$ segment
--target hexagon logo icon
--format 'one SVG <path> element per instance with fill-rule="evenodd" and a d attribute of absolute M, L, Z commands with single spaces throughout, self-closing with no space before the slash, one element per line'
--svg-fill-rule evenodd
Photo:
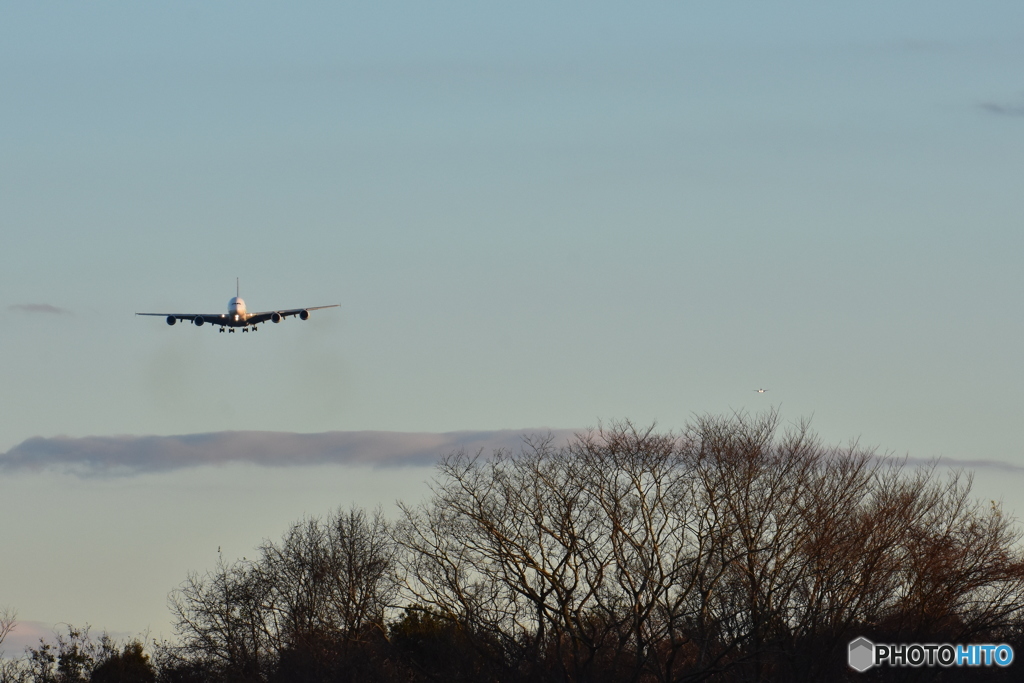
<path fill-rule="evenodd" d="M 863 637 L 860 637 L 849 643 L 848 654 L 848 662 L 850 667 L 859 672 L 864 672 L 873 666 L 874 662 L 874 644 L 870 641 Z"/>

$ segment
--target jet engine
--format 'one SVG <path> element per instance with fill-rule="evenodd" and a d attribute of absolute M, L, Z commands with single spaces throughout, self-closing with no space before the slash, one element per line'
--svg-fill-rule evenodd
<path fill-rule="evenodd" d="M 204 318 L 201 316 L 196 316 L 193 321 L 196 326 L 202 326 L 205 322 Z"/>
<path fill-rule="evenodd" d="M 300 319 L 304 321 L 308 319 L 310 315 L 308 310 L 302 310 L 298 315 Z"/>
<path fill-rule="evenodd" d="M 281 322 L 283 318 L 279 313 L 276 312 L 271 315 L 271 321 L 274 323 L 279 323 Z"/>
<path fill-rule="evenodd" d="M 167 316 L 166 321 L 167 325 L 175 325 L 177 321 L 175 317 L 173 316 Z"/>

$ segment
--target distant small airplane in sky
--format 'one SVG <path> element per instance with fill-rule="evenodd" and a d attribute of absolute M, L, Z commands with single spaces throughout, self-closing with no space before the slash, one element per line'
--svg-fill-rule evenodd
<path fill-rule="evenodd" d="M 762 394 L 768 391 L 769 390 L 762 388 L 761 388 L 754 390 L 758 393 Z"/>
<path fill-rule="evenodd" d="M 251 326 L 252 331 L 257 331 L 257 324 L 268 320 L 277 323 L 290 316 L 297 316 L 302 320 L 308 320 L 311 311 L 335 307 L 340 305 L 332 305 L 250 313 L 246 309 L 246 304 L 239 294 L 238 280 L 236 278 L 236 296 L 228 300 L 228 314 L 155 313 L 136 313 L 136 315 L 153 316 L 165 316 L 167 325 L 173 325 L 180 321 L 190 320 L 195 326 L 201 326 L 207 323 L 220 326 L 220 332 L 224 332 L 226 327 L 228 332 L 235 332 L 235 328 L 242 328 L 242 332 L 248 332 Z"/>

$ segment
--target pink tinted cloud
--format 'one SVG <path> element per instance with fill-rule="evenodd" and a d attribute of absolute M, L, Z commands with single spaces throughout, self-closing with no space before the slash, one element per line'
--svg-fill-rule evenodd
<path fill-rule="evenodd" d="M 22 620 L 18 620 L 13 631 L 9 633 L 0 646 L 0 656 L 15 658 L 20 657 L 27 647 L 33 647 L 38 646 L 40 639 L 50 641 L 54 640 L 54 629 L 52 625 L 47 625 L 42 622 Z"/>
<path fill-rule="evenodd" d="M 0 657 L 13 658 L 18 658 L 24 655 L 27 647 L 37 648 L 41 640 L 52 644 L 56 642 L 58 635 L 62 635 L 66 638 L 69 625 L 65 624 L 48 624 L 40 621 L 24 620 L 18 620 L 13 631 L 9 633 L 0 646 Z M 132 638 L 138 638 L 144 640 L 145 636 L 137 636 L 129 632 L 123 632 L 97 631 L 90 628 L 89 635 L 94 641 L 105 632 L 116 641 L 122 642 Z M 76 628 L 84 628 L 86 625 L 76 625 Z"/>

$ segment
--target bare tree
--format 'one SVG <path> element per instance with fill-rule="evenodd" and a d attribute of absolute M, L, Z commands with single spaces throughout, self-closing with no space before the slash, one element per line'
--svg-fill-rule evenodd
<path fill-rule="evenodd" d="M 383 639 L 386 614 L 397 592 L 395 549 L 386 520 L 379 510 L 371 517 L 355 508 L 330 514 L 325 520 L 311 516 L 292 525 L 279 543 L 267 541 L 260 546 L 260 557 L 227 565 L 221 560 L 215 570 L 204 575 L 192 574 L 169 598 L 179 637 L 178 647 L 161 650 L 160 657 L 171 666 L 199 665 L 231 680 L 264 681 L 288 658 L 288 665 L 330 669 L 347 648 L 375 631 Z"/>
<path fill-rule="evenodd" d="M 564 680 L 637 680 L 645 676 L 674 681 L 682 667 L 694 667 L 700 638 L 697 628 L 702 610 L 701 590 L 707 592 L 725 571 L 717 519 L 695 503 L 696 488 L 676 437 L 622 423 L 595 434 L 583 435 L 567 448 L 553 449 L 550 440 L 529 441 L 520 453 L 497 452 L 489 459 L 457 452 L 440 464 L 432 502 L 418 508 L 406 508 L 398 538 L 405 548 L 411 597 L 501 644 L 516 662 L 538 663 Z M 706 668 L 714 668 L 722 655 L 704 647 Z"/>
<path fill-rule="evenodd" d="M 688 433 L 685 447 L 699 449 L 699 471 L 708 505 L 733 522 L 719 526 L 731 532 L 724 540 L 736 560 L 729 564 L 714 610 L 738 647 L 732 668 L 740 679 L 815 680 L 846 675 L 842 655 L 847 642 L 866 631 L 900 636 L 905 640 L 953 640 L 1007 628 L 1024 614 L 1024 577 L 1019 532 L 994 504 L 986 509 L 970 499 L 970 478 L 957 473 L 942 481 L 931 466 L 908 472 L 901 463 L 856 448 L 825 448 L 803 422 L 779 437 L 776 415 L 768 414 L 752 420 L 744 416 L 702 419 Z"/>
<path fill-rule="evenodd" d="M 574 475 L 583 481 L 586 495 L 598 508 L 600 533 L 608 540 L 609 553 L 604 559 L 607 584 L 597 595 L 602 622 L 610 626 L 615 638 L 605 642 L 620 654 L 613 666 L 617 680 L 636 680 L 649 677 L 664 681 L 676 680 L 683 670 L 713 671 L 728 648 L 708 648 L 703 629 L 694 628 L 706 614 L 703 594 L 720 581 L 729 562 L 723 542 L 722 519 L 700 503 L 702 492 L 694 472 L 694 463 L 682 440 L 670 434 L 655 434 L 653 425 L 640 431 L 627 421 L 595 433 L 582 435 L 566 449 L 575 466 Z"/>
<path fill-rule="evenodd" d="M 17 611 L 8 606 L 0 608 L 0 646 L 6 638 L 15 628 L 17 624 Z"/>
<path fill-rule="evenodd" d="M 479 647 L 516 674 L 570 681 L 624 680 L 681 681 L 714 677 L 739 680 L 813 680 L 846 675 L 841 652 L 850 638 L 865 631 L 964 638 L 1009 628 L 1024 615 L 1024 575 L 1019 532 L 994 504 L 989 509 L 972 502 L 969 478 L 956 475 L 942 482 L 929 467 L 907 473 L 902 464 L 856 447 L 824 447 L 803 422 L 780 434 L 776 413 L 702 418 L 681 434 L 661 434 L 620 422 L 556 449 L 548 439 L 528 441 L 519 453 L 453 454 L 440 463 L 429 503 L 405 507 L 395 536 L 404 548 L 408 600 L 461 627 Z"/>
<path fill-rule="evenodd" d="M 324 665 L 375 630 L 378 638 L 384 634 L 385 614 L 394 601 L 397 590 L 395 550 L 387 523 L 379 509 L 371 518 L 361 509 L 353 508 L 347 512 L 334 512 L 324 520 L 313 517 L 294 523 L 279 543 L 264 542 L 258 567 L 267 589 L 268 619 L 273 622 L 274 646 L 279 653 L 287 649 L 295 651 Z"/>
<path fill-rule="evenodd" d="M 220 672 L 227 680 L 250 681 L 262 680 L 269 665 L 276 636 L 276 627 L 267 608 L 269 589 L 260 572 L 253 562 L 245 560 L 228 565 L 220 557 L 216 569 L 203 575 L 192 573 L 181 586 L 169 595 L 169 605 L 176 620 L 175 630 L 179 637 L 176 653 L 184 660 L 203 663 L 212 671 Z"/>
<path fill-rule="evenodd" d="M 0 683 L 21 683 L 28 680 L 28 672 L 21 662 L 17 659 L 0 656 Z M 7 606 L 0 609 L 0 647 L 8 635 L 17 627 L 17 611 Z"/>

